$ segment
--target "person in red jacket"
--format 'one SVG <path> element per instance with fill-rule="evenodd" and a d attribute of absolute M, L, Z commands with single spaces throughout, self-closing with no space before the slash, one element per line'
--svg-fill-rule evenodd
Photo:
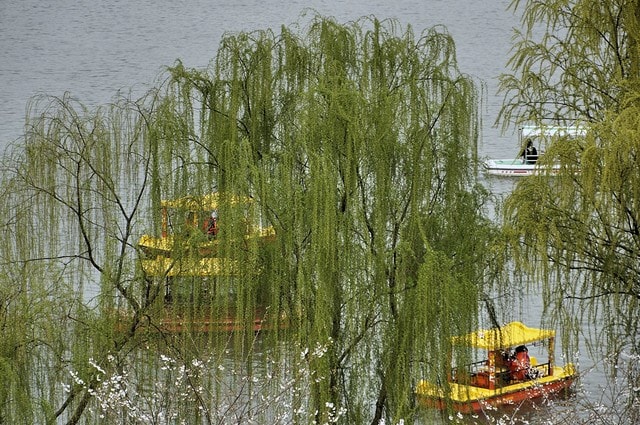
<path fill-rule="evenodd" d="M 514 380 L 523 380 L 534 379 L 538 377 L 538 371 L 534 368 L 531 367 L 531 363 L 527 347 L 523 345 L 515 348 L 515 356 L 511 362 L 510 366 L 511 378 Z"/>
<path fill-rule="evenodd" d="M 214 210 L 206 223 L 205 224 L 205 230 L 209 238 L 213 238 L 213 237 L 217 236 L 219 230 L 218 223 L 218 217 L 217 212 L 218 211 Z"/>

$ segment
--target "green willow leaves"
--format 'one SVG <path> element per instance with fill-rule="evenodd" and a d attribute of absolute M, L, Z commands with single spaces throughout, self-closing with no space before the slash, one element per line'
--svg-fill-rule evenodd
<path fill-rule="evenodd" d="M 510 7 L 515 11 L 522 11 L 522 25 L 525 30 L 516 32 L 513 54 L 508 64 L 515 73 L 501 76 L 501 90 L 506 94 L 501 116 L 505 125 L 514 122 L 539 122 L 544 119 L 562 123 L 566 120 L 599 121 L 603 119 L 605 111 L 620 111 L 626 91 L 638 89 L 637 80 L 640 75 L 640 61 L 638 46 L 640 42 L 640 30 L 637 1 L 611 0 L 600 2 L 577 0 L 565 0 L 545 2 L 526 0 L 512 0 Z"/>
<path fill-rule="evenodd" d="M 527 31 L 520 34 L 510 63 L 513 73 L 502 77 L 502 88 L 506 95 L 501 117 L 505 126 L 524 122 L 585 125 L 589 131 L 585 138 L 575 141 L 559 140 L 544 154 L 548 161 L 562 163 L 561 175 L 550 178 L 538 177 L 521 181 L 507 201 L 505 210 L 506 230 L 511 236 L 514 258 L 520 269 L 533 273 L 540 282 L 546 308 L 545 318 L 566 332 L 565 349 L 572 355 L 581 332 L 587 331 L 594 360 L 598 365 L 602 360 L 609 373 L 607 384 L 616 389 L 613 403 L 620 412 L 618 421 L 631 423 L 638 421 L 638 336 L 640 332 L 640 316 L 637 309 L 640 296 L 638 257 L 640 253 L 639 224 L 639 143 L 638 99 L 640 76 L 640 9 L 637 1 L 610 0 L 599 2 L 580 0 L 547 2 L 514 0 L 511 7 L 523 10 L 523 23 Z M 605 416 L 603 420 L 616 420 L 614 416 Z"/>
<path fill-rule="evenodd" d="M 56 373 L 46 377 L 52 389 L 43 394 L 52 409 L 40 413 L 35 403 L 11 410 L 7 418 L 45 415 L 74 422 L 99 410 L 91 401 L 103 378 L 96 370 L 126 371 L 144 383 L 146 376 L 161 379 L 159 354 L 153 363 L 153 348 L 189 366 L 206 352 L 235 363 L 242 376 L 221 377 L 223 367 L 197 378 L 189 388 L 194 397 L 174 398 L 173 416 L 211 423 L 231 411 L 220 391 L 240 391 L 250 410 L 232 410 L 242 418 L 268 416 L 269 406 L 255 407 L 262 387 L 246 385 L 245 376 L 263 376 L 266 356 L 283 365 L 282 378 L 266 385 L 279 395 L 285 375 L 291 375 L 290 417 L 275 420 L 323 423 L 338 417 L 346 423 L 410 420 L 414 412 L 413 383 L 421 377 L 443 375 L 450 335 L 476 328 L 482 296 L 488 290 L 485 275 L 495 230 L 483 213 L 489 195 L 476 181 L 475 166 L 479 127 L 477 111 L 480 100 L 475 82 L 457 69 L 454 42 L 444 28 L 429 29 L 416 38 L 410 27 L 403 31 L 396 22 L 367 18 L 344 25 L 315 16 L 301 35 L 283 27 L 279 34 L 263 31 L 226 35 L 209 70 L 190 70 L 177 62 L 159 91 L 136 103 L 124 102 L 93 112 L 77 110 L 70 99 L 60 99 L 36 116 L 28 135 L 26 155 L 17 157 L 11 180 L 24 216 L 47 219 L 36 237 L 20 232 L 19 241 L 42 253 L 18 252 L 17 247 L 2 247 L 6 264 L 53 263 L 40 271 L 40 283 L 59 273 L 53 293 L 71 303 L 62 327 L 70 332 L 66 341 L 47 332 L 38 338 L 56 341 L 55 348 L 40 344 L 32 351 L 46 354 Z M 141 274 L 136 243 L 142 233 L 160 235 L 160 200 L 205 195 L 214 192 L 252 198 L 245 208 L 220 207 L 219 256 L 234 260 L 243 270 L 232 275 L 162 279 Z M 219 317 L 234 313 L 246 326 L 232 333 L 190 331 L 189 323 L 204 314 Z M 266 245 L 245 240 L 247 223 L 274 227 L 276 238 Z M 159 325 L 169 310 L 187 322 L 182 334 L 164 333 Z M 71 368 L 84 374 L 65 395 L 54 388 Z M 263 314 L 272 329 L 256 336 L 251 328 L 256 312 Z M 0 404 L 23 392 L 17 382 L 2 385 Z M 154 400 L 152 386 L 137 399 Z M 75 292 L 58 295 L 63 282 Z M 308 353 L 301 364 L 297 347 Z M 13 343 L 3 338 L 4 353 Z M 2 288 L 11 286 L 9 278 L 3 277 Z M 163 295 L 171 289 L 172 303 Z"/>

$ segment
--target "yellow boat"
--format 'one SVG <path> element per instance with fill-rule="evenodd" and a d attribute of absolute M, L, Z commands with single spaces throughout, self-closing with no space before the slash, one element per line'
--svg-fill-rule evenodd
<path fill-rule="evenodd" d="M 219 257 L 219 247 L 217 215 L 218 209 L 222 207 L 246 206 L 252 202 L 252 198 L 227 195 L 216 192 L 201 196 L 188 196 L 172 200 L 161 200 L 161 236 L 142 235 L 138 243 L 143 255 L 141 262 L 144 273 L 150 276 L 172 277 L 177 276 L 199 276 L 236 275 L 243 271 L 237 260 Z M 245 223 L 245 242 L 255 237 L 261 242 L 269 242 L 275 238 L 275 232 L 272 226 L 263 227 Z"/>
<path fill-rule="evenodd" d="M 450 368 L 447 385 L 440 385 L 424 380 L 419 381 L 415 391 L 418 401 L 424 406 L 441 409 L 451 408 L 462 413 L 480 412 L 489 406 L 515 405 L 524 401 L 558 393 L 570 388 L 577 376 L 573 363 L 558 367 L 555 363 L 554 354 L 555 330 L 530 328 L 519 322 L 512 322 L 501 327 L 478 331 L 451 339 L 454 345 L 462 345 L 486 352 L 486 357 L 480 361 L 469 364 L 462 368 Z M 547 362 L 539 363 L 535 357 L 529 358 L 530 364 L 525 368 L 511 353 L 514 348 L 522 350 L 527 344 L 541 344 L 547 347 Z"/>

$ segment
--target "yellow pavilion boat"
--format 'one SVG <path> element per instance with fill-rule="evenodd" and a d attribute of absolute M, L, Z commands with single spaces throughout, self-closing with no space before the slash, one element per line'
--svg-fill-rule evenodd
<path fill-rule="evenodd" d="M 215 192 L 202 196 L 188 196 L 176 199 L 161 201 L 161 236 L 141 235 L 138 245 L 143 255 L 141 263 L 144 273 L 149 276 L 171 277 L 180 276 L 206 276 L 236 275 L 242 272 L 243 268 L 236 260 L 219 256 L 219 236 L 218 213 L 219 209 L 242 208 L 252 203 L 251 198 L 228 195 Z M 244 244 L 252 238 L 262 243 L 274 240 L 275 232 L 272 226 L 264 227 L 250 223 L 248 219 L 244 224 Z"/>
<path fill-rule="evenodd" d="M 274 326 L 283 327 L 286 322 L 281 314 L 276 316 L 266 313 L 271 310 L 258 298 L 252 312 L 235 311 L 233 300 L 236 296 L 235 279 L 245 277 L 259 280 L 261 271 L 260 258 L 268 244 L 276 239 L 273 227 L 260 225 L 260 216 L 252 205 L 253 199 L 214 191 L 203 196 L 189 196 L 160 201 L 159 235 L 142 235 L 139 240 L 140 264 L 145 276 L 164 286 L 164 305 L 161 314 L 154 316 L 154 322 L 146 324 L 148 329 L 171 333 L 252 330 L 256 331 L 268 329 Z"/>
<path fill-rule="evenodd" d="M 460 367 L 450 369 L 446 385 L 439 385 L 422 379 L 416 387 L 416 398 L 423 406 L 440 409 L 450 408 L 461 413 L 469 413 L 480 412 L 491 406 L 496 407 L 503 405 L 517 405 L 525 401 L 553 395 L 569 390 L 577 376 L 576 368 L 571 364 L 560 366 L 556 365 L 554 359 L 555 330 L 530 328 L 519 322 L 511 322 L 501 327 L 478 331 L 451 339 L 453 345 L 470 347 L 477 352 L 487 354 L 482 360 Z M 537 358 L 528 356 L 527 346 L 540 346 L 546 348 L 548 358 L 543 362 L 539 362 Z M 528 365 L 522 364 L 520 354 L 528 360 Z"/>

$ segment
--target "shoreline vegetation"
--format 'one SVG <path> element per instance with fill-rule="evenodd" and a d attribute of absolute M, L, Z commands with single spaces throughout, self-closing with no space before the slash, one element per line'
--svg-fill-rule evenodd
<path fill-rule="evenodd" d="M 34 98 L 23 139 L 8 151 L 0 175 L 2 185 L 0 262 L 0 423 L 343 423 L 353 424 L 457 422 L 555 420 L 559 423 L 589 423 L 595 416 L 637 419 L 638 357 L 638 257 L 640 253 L 637 154 L 640 150 L 637 97 L 632 84 L 640 59 L 620 51 L 622 82 L 572 50 L 569 56 L 583 65 L 554 61 L 567 48 L 591 38 L 567 29 L 566 40 L 531 41 L 532 32 L 518 33 L 511 74 L 501 79 L 505 102 L 499 120 L 504 126 L 526 120 L 539 123 L 555 114 L 582 118 L 589 131 L 572 146 L 549 146 L 544 155 L 567 166 L 580 161 L 581 173 L 525 177 L 499 206 L 499 221 L 489 218 L 488 208 L 496 201 L 480 181 L 478 150 L 482 101 L 480 83 L 458 69 L 454 40 L 442 25 L 416 33 L 394 21 L 369 17 L 343 24 L 315 15 L 297 33 L 290 28 L 226 34 L 208 69 L 187 69 L 178 60 L 158 86 L 139 99 L 118 97 L 110 104 L 89 110 L 71 96 Z M 461 418 L 426 411 L 415 404 L 416 381 L 447 382 L 447 368 L 475 362 L 473 349 L 452 345 L 451 337 L 521 319 L 515 307 L 532 292 L 542 297 L 546 327 L 557 330 L 563 356 L 572 363 L 586 322 L 608 326 L 587 329 L 593 357 L 605 358 L 607 372 L 623 371 L 623 380 L 606 380 L 612 403 L 588 396 L 592 388 L 577 387 L 576 396 L 544 406 Z M 510 7 L 522 11 L 525 29 L 547 21 L 552 35 L 562 23 L 600 13 L 577 7 L 592 3 L 574 1 L 576 10 L 516 1 Z M 202 221 L 214 212 L 179 206 L 172 217 L 161 215 L 164 200 L 213 194 L 251 200 L 240 208 L 224 202 L 215 207 L 216 231 L 209 233 Z M 589 74 L 616 85 L 608 91 L 590 91 L 567 107 Z M 639 44 L 627 25 L 620 49 L 631 51 Z M 247 235 L 257 226 L 271 229 L 267 241 Z M 638 21 L 626 6 L 606 1 L 608 7 Z M 229 319 L 234 323 L 223 331 L 197 318 L 213 323 Z M 556 71 L 568 75 L 565 88 L 555 85 Z M 554 99 L 559 110 L 531 99 Z"/>

